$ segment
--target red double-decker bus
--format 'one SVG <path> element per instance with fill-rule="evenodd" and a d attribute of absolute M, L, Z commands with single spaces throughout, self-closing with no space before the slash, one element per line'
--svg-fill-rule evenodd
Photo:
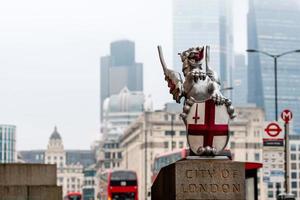
<path fill-rule="evenodd" d="M 113 170 L 101 174 L 100 179 L 100 190 L 99 194 L 100 200 L 138 200 L 138 185 L 136 172 L 129 170 Z"/>
<path fill-rule="evenodd" d="M 152 181 L 153 183 L 155 179 L 159 172 L 161 168 L 173 163 L 183 158 L 185 158 L 188 156 L 189 150 L 184 148 L 184 149 L 177 150 L 161 154 L 160 155 L 155 157 L 154 161 L 154 165 L 152 167 Z"/>
<path fill-rule="evenodd" d="M 71 192 L 67 194 L 65 198 L 65 200 L 82 200 L 82 194 L 78 192 Z"/>

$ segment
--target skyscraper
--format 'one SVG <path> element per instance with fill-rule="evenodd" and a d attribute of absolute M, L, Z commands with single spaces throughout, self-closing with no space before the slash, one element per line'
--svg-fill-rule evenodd
<path fill-rule="evenodd" d="M 249 0 L 248 27 L 248 48 L 260 50 L 273 54 L 279 54 L 300 48 L 300 14 L 299 3 L 295 0 Z M 265 109 L 266 117 L 267 120 L 275 120 L 275 107 L 274 60 L 266 55 L 251 53 L 248 56 L 248 101 L 257 105 Z M 300 69 L 299 65 L 300 59 L 300 55 L 294 54 L 291 54 L 278 58 L 278 110 L 279 114 L 283 109 L 287 108 L 293 111 L 294 115 L 294 120 L 293 124 L 294 130 L 300 133 L 300 115 L 298 111 L 300 107 Z"/>
<path fill-rule="evenodd" d="M 232 72 L 232 79 L 233 93 L 232 100 L 234 105 L 237 106 L 242 106 L 247 104 L 247 89 L 248 91 L 247 84 L 247 67 L 245 63 L 245 56 L 242 54 L 237 54 L 235 55 L 234 64 L 235 62 Z"/>
<path fill-rule="evenodd" d="M 100 85 L 101 89 L 100 94 L 100 104 L 102 109 L 103 105 L 104 99 L 114 94 L 117 94 L 125 87 L 132 91 L 143 91 L 143 63 L 136 63 L 135 58 L 135 47 L 134 42 L 127 40 L 119 40 L 111 43 L 110 48 L 110 55 L 108 56 L 101 57 L 100 76 Z M 101 114 L 102 117 L 102 111 Z"/>
<path fill-rule="evenodd" d="M 216 70 L 220 77 L 223 85 L 225 87 L 231 86 L 230 79 L 231 81 L 231 69 L 233 62 L 233 48 L 232 25 L 232 21 L 231 0 L 174 0 L 173 4 L 173 63 L 175 71 L 181 72 L 182 68 L 179 56 L 175 56 L 178 54 L 189 48 L 197 46 L 210 45 L 211 49 L 211 55 L 210 64 L 212 68 Z"/>
<path fill-rule="evenodd" d="M 16 126 L 12 125 L 8 125 L 0 124 L 0 163 L 9 163 L 16 162 L 17 157 L 16 150 Z"/>

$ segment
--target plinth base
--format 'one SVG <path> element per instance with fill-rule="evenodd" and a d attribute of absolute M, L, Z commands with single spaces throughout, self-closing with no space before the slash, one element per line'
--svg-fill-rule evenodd
<path fill-rule="evenodd" d="M 216 159 L 200 158 L 198 159 L 186 159 L 178 161 L 161 169 L 156 179 L 151 188 L 152 200 L 245 200 L 245 164 L 241 162 L 236 162 L 226 159 Z"/>

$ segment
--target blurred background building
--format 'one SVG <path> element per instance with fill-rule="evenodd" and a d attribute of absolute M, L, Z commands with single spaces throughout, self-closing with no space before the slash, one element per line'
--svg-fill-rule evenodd
<path fill-rule="evenodd" d="M 0 163 L 12 163 L 17 161 L 16 142 L 16 127 L 17 126 L 13 125 L 0 124 Z"/>
<path fill-rule="evenodd" d="M 248 49 L 255 49 L 267 52 L 271 54 L 280 54 L 289 51 L 299 49 L 300 45 L 300 20 L 299 22 L 300 14 L 299 2 L 296 0 L 249 0 L 248 27 Z M 267 120 L 275 120 L 274 72 L 274 59 L 265 55 L 254 53 L 248 53 L 248 101 L 255 104 L 260 107 L 264 108 Z M 278 107 L 279 115 L 282 110 L 287 108 L 294 111 L 294 118 L 293 127 L 296 132 L 300 133 L 300 116 L 297 112 L 300 107 L 300 83 L 300 69 L 299 64 L 300 54 L 290 54 L 283 57 L 278 58 Z"/>
<path fill-rule="evenodd" d="M 135 170 L 139 179 L 139 186 L 138 190 L 140 199 L 146 199 L 146 197 L 151 190 L 154 162 L 155 157 L 165 152 L 169 152 L 185 148 L 187 145 L 186 134 L 186 130 L 182 120 L 179 116 L 179 113 L 171 113 L 164 110 L 159 111 L 145 112 L 130 125 L 125 131 L 120 141 L 120 146 L 122 149 L 122 157 L 121 168 L 126 169 Z"/>
<path fill-rule="evenodd" d="M 46 150 L 41 150 L 19 151 L 20 159 L 25 163 L 35 163 L 56 164 L 57 168 L 57 184 L 63 188 L 63 196 L 70 192 L 82 192 L 84 184 L 84 170 L 89 168 L 91 165 L 95 165 L 96 161 L 95 157 L 95 153 L 91 150 L 65 150 L 64 147 L 62 137 L 55 126 L 54 130 L 50 136 L 47 148 Z M 94 185 L 95 189 L 96 191 L 96 185 Z M 89 189 L 90 187 L 93 185 L 89 185 Z"/>
<path fill-rule="evenodd" d="M 127 40 L 119 40 L 111 43 L 110 48 L 110 55 L 101 57 L 100 70 L 100 104 L 102 109 L 104 100 L 112 95 L 117 94 L 125 87 L 132 91 L 143 91 L 143 64 L 135 62 L 135 46 L 134 42 Z M 101 114 L 102 117 L 102 111 Z"/>
<path fill-rule="evenodd" d="M 177 0 L 173 0 L 173 61 L 174 69 L 179 72 L 182 72 L 182 66 L 180 58 L 178 54 L 192 47 L 207 45 L 210 45 L 211 49 L 210 58 L 210 66 L 217 72 L 220 77 L 223 87 L 227 87 L 231 86 L 231 71 L 233 63 L 233 48 L 232 15 L 232 0 L 191 0 L 187 1 Z"/>
<path fill-rule="evenodd" d="M 106 98 L 103 104 L 103 115 L 102 128 L 103 138 L 112 139 L 117 140 L 123 133 L 124 129 L 140 115 L 144 111 L 144 107 L 145 97 L 142 91 L 130 91 L 126 86 L 117 94 L 111 95 L 110 97 Z"/>

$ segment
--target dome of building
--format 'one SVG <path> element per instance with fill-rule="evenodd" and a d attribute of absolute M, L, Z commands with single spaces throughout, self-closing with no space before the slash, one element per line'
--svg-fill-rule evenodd
<path fill-rule="evenodd" d="M 61 140 L 61 137 L 57 130 L 57 128 L 55 125 L 54 130 L 50 137 L 50 140 Z"/>
<path fill-rule="evenodd" d="M 113 95 L 109 98 L 104 101 L 104 112 L 142 112 L 144 109 L 145 96 L 144 96 L 143 92 L 135 91 L 136 92 L 129 91 L 128 87 L 124 87 L 120 92 L 119 94 Z"/>

